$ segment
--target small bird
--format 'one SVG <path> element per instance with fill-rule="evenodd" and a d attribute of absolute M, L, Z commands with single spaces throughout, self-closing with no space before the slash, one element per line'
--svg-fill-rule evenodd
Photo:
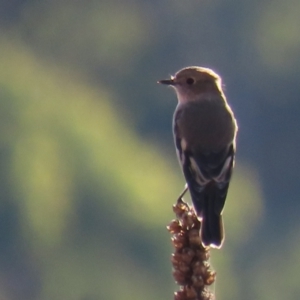
<path fill-rule="evenodd" d="M 200 236 L 204 247 L 209 246 L 220 249 L 224 240 L 224 233 L 222 215 L 223 210 L 235 159 L 236 137 L 238 127 L 233 113 L 227 102 L 222 89 L 221 78 L 211 69 L 193 66 L 182 69 L 169 79 L 157 81 L 158 83 L 165 84 L 173 87 L 177 95 L 178 103 L 173 118 L 173 134 L 178 157 L 187 185 L 181 196 L 189 189 L 195 211 L 201 223 Z"/>

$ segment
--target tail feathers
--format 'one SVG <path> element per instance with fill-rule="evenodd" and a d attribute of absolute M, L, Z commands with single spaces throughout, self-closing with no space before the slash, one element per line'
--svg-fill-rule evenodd
<path fill-rule="evenodd" d="M 203 246 L 209 246 L 217 248 L 221 248 L 224 238 L 224 234 L 223 223 L 220 209 L 215 209 L 220 205 L 218 205 L 221 200 L 218 189 L 210 188 L 200 194 L 198 194 L 197 201 L 193 201 L 195 209 L 199 217 L 202 219 L 201 224 L 200 234 Z"/>
<path fill-rule="evenodd" d="M 210 246 L 216 248 L 220 248 L 222 245 L 224 238 L 223 224 L 222 220 L 222 216 L 214 213 L 208 215 L 204 215 L 201 223 L 201 227 L 200 234 L 203 246 Z"/>

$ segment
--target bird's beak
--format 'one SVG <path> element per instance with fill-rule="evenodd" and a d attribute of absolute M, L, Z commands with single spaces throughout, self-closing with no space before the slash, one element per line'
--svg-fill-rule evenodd
<path fill-rule="evenodd" d="M 175 86 L 173 85 L 175 85 L 175 83 L 174 79 L 170 78 L 172 79 L 160 80 L 156 83 L 162 84 Z"/>

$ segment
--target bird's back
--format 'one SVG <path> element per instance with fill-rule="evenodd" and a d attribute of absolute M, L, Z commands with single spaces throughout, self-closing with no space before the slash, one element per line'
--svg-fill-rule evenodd
<path fill-rule="evenodd" d="M 234 139 L 235 131 L 235 121 L 232 113 L 229 107 L 222 101 L 194 101 L 179 106 L 174 116 L 178 125 L 179 130 L 178 134 L 185 139 L 187 145 L 191 145 L 194 149 L 189 149 L 196 151 L 219 151 L 224 145 L 228 145 Z"/>

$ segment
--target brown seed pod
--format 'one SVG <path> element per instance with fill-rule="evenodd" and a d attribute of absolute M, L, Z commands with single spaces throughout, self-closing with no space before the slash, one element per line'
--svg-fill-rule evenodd
<path fill-rule="evenodd" d="M 180 220 L 172 220 L 170 224 L 167 227 L 167 229 L 171 234 L 180 233 L 180 232 L 182 229 L 181 225 L 179 221 Z"/>
<path fill-rule="evenodd" d="M 214 298 L 213 294 L 208 290 L 208 286 L 214 283 L 216 276 L 216 272 L 211 269 L 209 262 L 209 247 L 203 248 L 199 234 L 201 224 L 198 219 L 193 209 L 187 204 L 180 199 L 177 204 L 172 207 L 174 211 L 177 219 L 172 221 L 167 228 L 172 235 L 171 239 L 174 247 L 174 252 L 172 255 L 171 260 L 173 267 L 173 276 L 177 284 L 180 285 L 180 290 L 174 294 L 174 300 L 213 300 Z"/>

